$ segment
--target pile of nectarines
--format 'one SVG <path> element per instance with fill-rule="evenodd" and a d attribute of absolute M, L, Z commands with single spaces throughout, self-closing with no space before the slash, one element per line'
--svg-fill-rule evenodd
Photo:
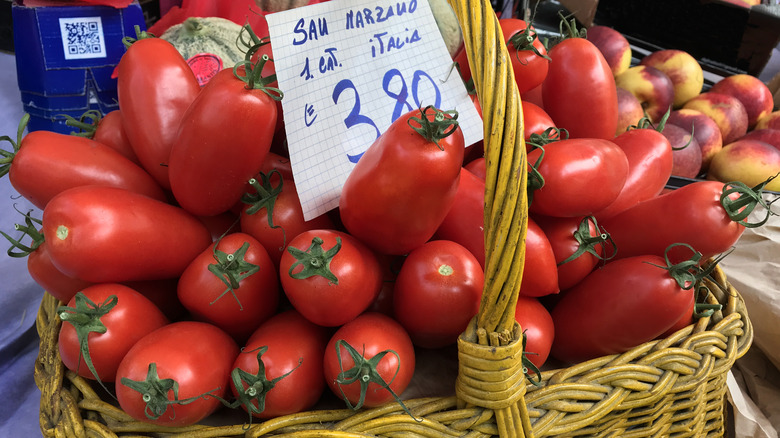
<path fill-rule="evenodd" d="M 587 38 L 599 48 L 613 72 L 618 90 L 619 121 L 617 135 L 646 116 L 657 125 L 668 111 L 669 113 L 662 131 L 675 149 L 673 174 L 680 177 L 713 179 L 725 182 L 738 181 L 753 186 L 780 172 L 780 111 L 775 108 L 772 93 L 767 85 L 756 77 L 746 74 L 735 74 L 718 78 L 709 86 L 705 86 L 704 71 L 697 59 L 684 50 L 666 49 L 650 52 L 632 66 L 632 49 L 626 38 L 619 32 L 609 27 L 594 25 L 587 30 Z M 766 185 L 767 190 L 780 191 L 780 177 Z"/>

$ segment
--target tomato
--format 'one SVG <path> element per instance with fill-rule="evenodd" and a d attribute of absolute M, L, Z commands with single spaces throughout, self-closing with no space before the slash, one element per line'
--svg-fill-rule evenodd
<path fill-rule="evenodd" d="M 405 329 L 416 346 L 427 348 L 438 348 L 454 344 L 471 320 L 478 313 L 484 282 L 484 274 L 482 268 L 475 257 L 469 250 L 458 243 L 446 240 L 435 240 L 426 243 L 410 252 L 403 263 L 396 281 L 393 296 L 393 306 L 395 318 Z"/>
<path fill-rule="evenodd" d="M 141 166 L 141 164 L 133 149 L 124 127 L 120 110 L 116 109 L 107 113 L 101 118 L 97 122 L 92 139 L 108 146 L 115 150 L 136 164 Z"/>
<path fill-rule="evenodd" d="M 177 295 L 184 307 L 188 309 L 195 319 L 208 322 L 220 328 L 239 342 L 244 342 L 256 328 L 276 312 L 279 301 L 278 272 L 262 244 L 246 233 L 235 232 L 226 235 L 219 239 L 193 259 L 180 276 L 177 288 Z"/>
<path fill-rule="evenodd" d="M 603 233 L 594 217 L 537 217 L 537 222 L 547 237 L 554 254 L 557 267 L 558 286 L 560 290 L 565 290 L 575 285 L 591 272 L 600 261 L 611 257 L 614 251 L 608 234 Z"/>
<path fill-rule="evenodd" d="M 551 312 L 555 326 L 555 336 L 551 354 L 558 359 L 568 363 L 579 362 L 601 356 L 620 353 L 652 340 L 664 332 L 682 317 L 694 299 L 692 289 L 695 280 L 688 263 L 673 265 L 659 255 L 643 255 L 617 260 L 595 270 L 579 283 L 565 292 Z M 694 265 L 698 259 L 693 256 Z"/>
<path fill-rule="evenodd" d="M 291 240 L 280 262 L 280 273 L 282 288 L 293 306 L 305 317 L 316 324 L 333 327 L 342 325 L 353 319 L 369 307 L 376 298 L 382 286 L 383 272 L 376 255 L 360 241 L 346 233 L 334 230 L 309 230 L 303 232 Z"/>
<path fill-rule="evenodd" d="M 103 382 L 113 382 L 121 361 L 133 345 L 145 335 L 165 325 L 169 322 L 162 312 L 148 299 L 133 289 L 120 284 L 105 283 L 90 286 L 79 292 L 64 306 L 58 307 L 58 312 L 63 322 L 58 339 L 58 347 L 63 364 L 69 369 L 86 378 Z"/>
<path fill-rule="evenodd" d="M 109 147 L 88 138 L 42 130 L 31 132 L 23 136 L 22 132 L 30 115 L 25 115 L 21 122 L 16 143 L 8 137 L 4 138 L 13 146 L 13 151 L 2 151 L 3 157 L 0 161 L 0 177 L 8 173 L 10 182 L 16 191 L 38 208 L 43 209 L 52 197 L 69 188 L 87 185 L 104 185 L 125 188 L 159 200 L 166 200 L 163 190 L 146 171 Z"/>
<path fill-rule="evenodd" d="M 737 183 L 725 183 L 714 181 L 697 181 L 657 197 L 646 200 L 618 214 L 600 222 L 603 227 L 611 236 L 617 248 L 616 259 L 640 255 L 662 255 L 668 246 L 674 243 L 687 243 L 703 254 L 705 259 L 724 252 L 735 244 L 746 228 L 742 220 L 760 203 L 768 210 L 766 203 L 761 199 L 757 189 L 751 189 Z M 670 258 L 674 261 L 680 261 L 679 249 L 670 253 Z"/>
<path fill-rule="evenodd" d="M 526 251 L 522 281 L 519 294 L 523 296 L 540 297 L 552 294 L 557 294 L 560 290 L 558 286 L 558 277 L 555 256 L 549 240 L 542 229 L 535 220 L 529 217 L 525 239 Z"/>
<path fill-rule="evenodd" d="M 114 110 L 104 115 L 98 110 L 88 110 L 77 120 L 67 115 L 66 125 L 79 128 L 79 132 L 73 132 L 70 134 L 90 138 L 115 150 L 137 165 L 141 165 L 127 137 L 122 124 L 121 115 L 119 110 Z"/>
<path fill-rule="evenodd" d="M 531 134 L 543 135 L 548 129 L 556 127 L 553 121 L 547 113 L 539 106 L 531 102 L 523 101 L 522 106 L 524 122 L 524 135 L 526 142 L 531 139 Z M 529 152 L 533 149 L 528 143 L 526 147 Z"/>
<path fill-rule="evenodd" d="M 393 297 L 396 280 L 406 256 L 401 256 L 382 254 L 377 254 L 383 273 L 383 279 L 382 286 L 376 298 L 366 311 L 380 312 L 392 317 L 393 315 Z"/>
<path fill-rule="evenodd" d="M 485 258 L 484 227 L 484 199 L 485 185 L 484 180 L 462 167 L 454 203 L 433 236 L 437 239 L 453 241 L 466 248 L 477 260 L 480 266 L 484 268 Z"/>
<path fill-rule="evenodd" d="M 398 395 L 404 391 L 410 382 L 415 370 L 415 351 L 409 335 L 397 321 L 381 313 L 367 312 L 340 327 L 331 337 L 326 347 L 324 358 L 324 372 L 325 380 L 332 392 L 344 400 L 353 409 L 378 406 L 394 399 L 400 402 Z"/>
<path fill-rule="evenodd" d="M 615 137 L 612 141 L 616 144 L 625 152 L 629 165 L 628 177 L 617 199 L 601 211 L 593 212 L 595 216 L 601 220 L 612 216 L 642 201 L 659 195 L 667 183 L 671 175 L 673 162 L 672 146 L 664 135 L 654 129 L 648 128 L 640 128 L 627 131 Z"/>
<path fill-rule="evenodd" d="M 169 171 L 173 195 L 183 208 L 197 215 L 207 216 L 221 213 L 230 209 L 243 195 L 247 181 L 259 171 L 271 146 L 277 117 L 276 99 L 259 78 L 254 77 L 252 73 L 263 66 L 246 69 L 245 76 L 240 76 L 231 69 L 225 69 L 216 74 L 202 90 L 183 116 L 178 133 L 171 148 Z"/>
<path fill-rule="evenodd" d="M 400 117 L 372 144 L 354 167 L 344 183 L 339 202 L 339 213 L 344 226 L 348 232 L 378 252 L 397 255 L 406 254 L 431 238 L 453 204 L 458 186 L 458 181 L 463 161 L 464 145 L 463 135 L 454 118 L 432 107 L 409 111 Z"/>
<path fill-rule="evenodd" d="M 188 426 L 203 420 L 222 405 L 218 398 L 223 398 L 228 390 L 232 365 L 239 353 L 238 346 L 231 337 L 213 325 L 201 322 L 182 321 L 169 324 L 148 334 L 135 343 L 122 360 L 117 371 L 116 395 L 121 409 L 136 420 L 163 426 Z"/>
<path fill-rule="evenodd" d="M 501 28 L 513 69 L 515 81 L 520 93 L 526 92 L 542 84 L 547 74 L 549 66 L 549 59 L 546 48 L 537 36 L 536 31 L 523 20 L 516 18 L 503 18 L 498 21 Z"/>
<path fill-rule="evenodd" d="M 184 58 L 172 44 L 159 38 L 146 37 L 142 34 L 128 48 L 117 65 L 117 94 L 122 123 L 133 150 L 143 166 L 163 188 L 170 189 L 169 172 L 169 156 L 183 115 L 201 90 L 198 80 Z"/>
<path fill-rule="evenodd" d="M 484 182 L 486 175 L 486 162 L 484 157 L 480 157 L 468 163 L 464 168 L 479 178 Z"/>
<path fill-rule="evenodd" d="M 32 279 L 41 287 L 61 302 L 66 303 L 78 292 L 92 284 L 83 280 L 65 275 L 54 266 L 51 260 L 45 238 L 35 224 L 41 225 L 41 221 L 32 217 L 30 212 L 24 213 L 25 219 L 25 224 L 15 224 L 15 229 L 22 232 L 22 236 L 18 238 L 13 238 L 4 232 L 0 232 L 12 245 L 7 252 L 9 256 L 18 258 L 27 257 L 27 269 Z M 29 236 L 32 241 L 26 245 L 21 242 L 25 236 Z"/>
<path fill-rule="evenodd" d="M 320 398 L 326 387 L 323 372 L 323 360 L 329 335 L 326 329 L 307 320 L 295 310 L 287 310 L 272 317 L 259 326 L 249 339 L 235 361 L 233 366 L 231 390 L 244 409 L 256 417 L 265 419 L 299 412 L 312 408 Z"/>
<path fill-rule="evenodd" d="M 260 242 L 267 251 L 277 269 L 288 241 L 304 231 L 316 229 L 331 229 L 335 227 L 328 215 L 321 215 L 309 221 L 305 221 L 299 197 L 293 179 L 279 179 L 279 172 L 267 174 L 260 172 L 257 177 L 250 180 L 253 186 L 253 191 L 246 193 L 242 199 L 244 205 L 240 217 L 240 227 L 242 231 L 252 236 Z M 274 185 L 271 178 L 276 175 L 278 182 Z"/>
<path fill-rule="evenodd" d="M 211 236 L 208 230 L 199 220 L 180 208 L 124 189 L 100 186 L 84 186 L 66 190 L 51 200 L 43 212 L 42 228 L 53 264 L 65 274 L 95 283 L 176 278 L 182 273 L 191 260 L 211 244 Z"/>
<path fill-rule="evenodd" d="M 551 48 L 548 54 L 551 59 L 547 75 L 542 85 L 543 107 L 558 127 L 568 131 L 570 138 L 592 138 L 611 139 L 616 135 L 618 115 L 617 90 L 612 72 L 602 53 L 594 44 L 584 38 L 575 37 L 565 39 Z"/>
<path fill-rule="evenodd" d="M 537 168 L 544 180 L 543 187 L 534 191 L 529 211 L 533 213 L 551 216 L 580 216 L 589 215 L 606 207 L 617 198 L 628 176 L 629 166 L 626 154 L 614 143 L 607 140 L 592 138 L 571 138 L 552 142 L 544 146 L 543 151 L 537 148 L 528 153 L 528 165 L 535 164 L 542 155 L 541 163 Z"/>
<path fill-rule="evenodd" d="M 169 172 L 168 165 L 171 148 L 183 115 L 199 93 L 201 88 L 197 78 L 185 59 L 170 42 L 150 36 L 142 31 L 127 49 L 117 66 L 117 94 L 122 123 L 133 150 L 143 166 L 164 189 L 170 189 Z"/>
<path fill-rule="evenodd" d="M 554 337 L 554 324 L 549 311 L 541 304 L 537 298 L 524 296 L 519 296 L 516 306 L 515 315 L 515 319 L 520 325 L 526 339 L 526 344 L 524 353 L 527 359 L 539 369 L 545 364 L 549 356 Z"/>

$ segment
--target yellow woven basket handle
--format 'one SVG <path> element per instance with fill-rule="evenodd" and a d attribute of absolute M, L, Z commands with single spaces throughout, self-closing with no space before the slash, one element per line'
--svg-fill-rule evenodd
<path fill-rule="evenodd" d="M 524 399 L 526 385 L 522 361 L 522 332 L 514 317 L 524 266 L 528 212 L 526 154 L 521 103 L 510 60 L 497 17 L 489 0 L 448 0 L 455 12 L 461 26 L 467 55 L 483 115 L 486 166 L 484 227 L 486 255 L 484 291 L 478 315 L 458 341 L 459 367 L 456 392 L 462 402 L 494 410 L 500 437 L 533 437 Z"/>

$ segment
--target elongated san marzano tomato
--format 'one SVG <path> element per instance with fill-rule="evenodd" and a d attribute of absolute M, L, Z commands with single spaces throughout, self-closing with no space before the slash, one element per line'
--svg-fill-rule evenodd
<path fill-rule="evenodd" d="M 135 153 L 142 165 L 157 181 L 164 189 L 170 189 L 170 185 L 167 166 L 172 144 L 176 136 L 181 117 L 200 91 L 199 83 L 187 62 L 170 42 L 152 37 L 141 37 L 130 45 L 118 64 L 117 92 L 122 121 L 127 136 Z"/>
<path fill-rule="evenodd" d="M 628 173 L 628 161 L 624 152 L 614 143 L 608 140 L 593 138 L 572 138 L 554 141 L 544 146 L 544 151 L 537 148 L 528 154 L 528 165 L 535 164 L 543 153 L 541 162 L 537 169 L 544 179 L 544 186 L 533 192 L 533 198 L 529 208 L 532 213 L 560 217 L 582 216 L 589 215 L 606 207 L 616 199 L 626 181 Z"/>
<path fill-rule="evenodd" d="M 608 264 L 594 271 L 563 295 L 551 312 L 555 327 L 552 355 L 566 363 L 579 362 L 600 356 L 624 352 L 645 342 L 653 340 L 675 324 L 689 309 L 694 299 L 692 273 L 686 274 L 689 265 L 671 265 L 661 256 L 647 255 L 626 258 Z M 692 253 L 688 248 L 687 255 Z"/>
<path fill-rule="evenodd" d="M 33 131 L 22 138 L 22 131 L 30 115 L 26 115 L 22 120 L 16 142 L 8 141 L 12 143 L 14 151 L 5 153 L 5 157 L 0 160 L 0 177 L 7 170 L 12 185 L 19 193 L 37 207 L 43 209 L 52 197 L 68 188 L 85 185 L 106 185 L 124 188 L 162 201 L 167 199 L 161 187 L 146 171 L 110 147 L 91 139 L 49 131 Z"/>
<path fill-rule="evenodd" d="M 629 165 L 629 173 L 623 188 L 615 201 L 604 209 L 593 214 L 600 220 L 610 217 L 640 202 L 659 195 L 667 183 L 672 172 L 673 160 L 672 147 L 664 135 L 654 129 L 648 128 L 633 129 L 619 135 L 612 140 L 616 144 L 625 152 Z"/>
<path fill-rule="evenodd" d="M 52 263 L 61 271 L 67 275 L 92 282 L 116 282 L 163 279 L 178 277 L 195 257 L 212 243 L 211 234 L 202 222 L 181 208 L 119 188 L 100 186 L 83 186 L 66 190 L 51 200 L 43 212 L 42 222 Z"/>
<path fill-rule="evenodd" d="M 616 259 L 640 255 L 663 255 L 667 247 L 674 243 L 687 243 L 701 253 L 705 259 L 724 252 L 734 245 L 744 231 L 743 217 L 759 204 L 767 206 L 758 192 L 743 185 L 713 181 L 698 181 L 642 202 L 618 214 L 600 222 L 603 227 L 612 237 L 617 248 Z M 679 251 L 670 251 L 669 255 L 672 261 L 681 261 Z M 729 192 L 733 189 L 739 189 L 741 193 Z M 737 195 L 742 197 L 740 201 L 736 201 Z"/>
<path fill-rule="evenodd" d="M 551 59 L 547 75 L 542 85 L 543 108 L 550 116 L 558 127 L 567 130 L 571 138 L 594 138 L 611 139 L 616 135 L 618 114 L 617 95 L 614 76 L 609 66 L 598 48 L 585 38 L 567 38 L 550 49 L 548 55 Z"/>
<path fill-rule="evenodd" d="M 259 78 L 253 78 L 253 71 L 263 68 L 261 63 L 243 76 L 237 76 L 232 69 L 224 69 L 209 81 L 184 115 L 171 151 L 169 165 L 171 188 L 176 199 L 183 208 L 198 216 L 207 216 L 222 213 L 232 208 L 244 193 L 247 183 L 262 167 L 273 140 L 277 117 L 277 107 L 272 94 Z"/>
<path fill-rule="evenodd" d="M 399 117 L 369 148 L 354 167 L 344 184 L 339 202 L 340 217 L 348 232 L 379 252 L 396 255 L 405 254 L 428 241 L 444 219 L 454 202 L 463 161 L 464 143 L 462 131 L 457 125 L 455 118 L 433 107 L 413 110 Z"/>

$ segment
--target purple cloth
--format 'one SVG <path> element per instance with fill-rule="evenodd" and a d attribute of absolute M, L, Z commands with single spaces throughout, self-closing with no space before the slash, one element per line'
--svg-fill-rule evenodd
<path fill-rule="evenodd" d="M 0 401 L 0 436 L 32 437 L 41 435 L 39 421 L 40 393 L 33 380 L 34 363 L 38 352 L 39 339 L 35 327 L 35 321 L 43 290 L 29 277 L 25 258 L 12 258 L 0 252 L 0 391 L 4 396 Z M 23 113 L 20 93 L 18 89 L 14 55 L 0 52 L 0 71 L 2 75 L 0 82 L 0 136 L 7 135 L 15 140 L 17 128 Z M 23 217 L 14 207 L 24 212 L 34 207 L 16 193 L 6 176 L 0 180 L 0 230 L 13 237 L 19 237 L 20 233 L 14 230 L 14 224 L 23 222 Z M 5 252 L 11 244 L 0 236 L 0 248 Z M 11 145 L 7 142 L 2 142 L 0 147 L 10 151 Z M 33 213 L 39 219 L 41 210 L 35 209 Z"/>

